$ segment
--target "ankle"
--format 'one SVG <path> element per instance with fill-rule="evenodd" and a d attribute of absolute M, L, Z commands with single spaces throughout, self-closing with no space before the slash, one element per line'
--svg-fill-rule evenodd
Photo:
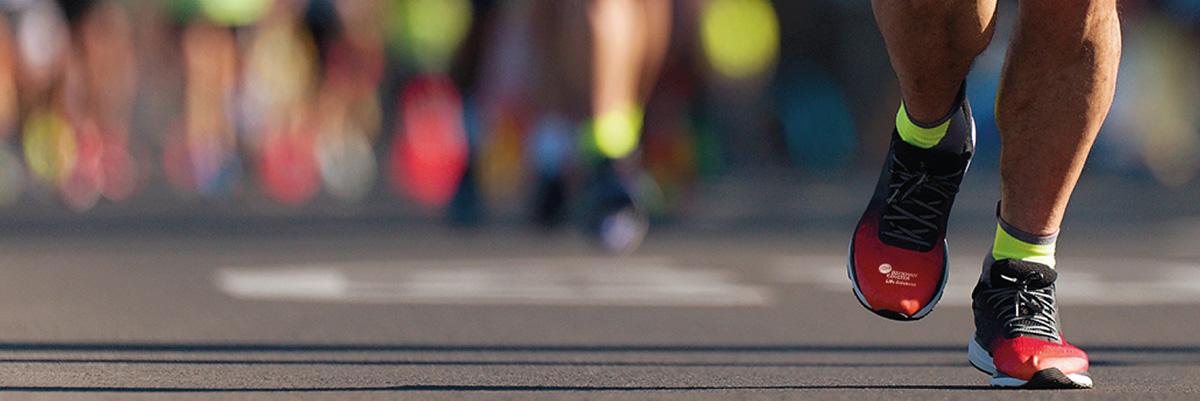
<path fill-rule="evenodd" d="M 1012 259 L 1044 264 L 1054 269 L 1056 262 L 1055 257 L 1057 232 L 1047 235 L 1036 235 L 1019 230 L 1006 222 L 997 214 L 997 227 L 991 255 L 995 260 Z"/>

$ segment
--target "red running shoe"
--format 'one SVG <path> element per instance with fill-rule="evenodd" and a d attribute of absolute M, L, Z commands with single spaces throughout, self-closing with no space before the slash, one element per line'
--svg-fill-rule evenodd
<path fill-rule="evenodd" d="M 964 96 L 957 111 L 949 117 L 950 124 L 944 142 L 957 139 L 961 144 L 942 143 L 927 150 L 905 143 L 894 130 L 885 165 L 873 196 L 857 227 L 849 248 L 848 272 L 856 297 L 864 307 L 881 316 L 897 320 L 917 320 L 928 314 L 939 300 L 946 285 L 948 269 L 948 253 L 945 241 L 947 221 L 954 199 L 974 151 L 974 125 L 969 106 Z"/>
<path fill-rule="evenodd" d="M 1085 352 L 1063 341 L 1057 317 L 1055 294 L 1056 271 L 1047 265 L 1017 260 L 1006 259 L 992 262 L 989 257 L 990 264 L 972 294 L 976 331 L 969 344 L 968 353 L 971 365 L 992 376 L 990 384 L 995 387 L 1053 389 L 1091 388 L 1093 382 L 1088 373 L 1089 361 Z"/>

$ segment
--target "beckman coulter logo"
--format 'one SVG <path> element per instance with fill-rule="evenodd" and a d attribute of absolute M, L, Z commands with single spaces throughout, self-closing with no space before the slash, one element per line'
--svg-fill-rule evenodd
<path fill-rule="evenodd" d="M 892 267 L 890 264 L 884 263 L 879 266 L 878 269 L 879 272 L 886 275 L 892 271 Z"/>

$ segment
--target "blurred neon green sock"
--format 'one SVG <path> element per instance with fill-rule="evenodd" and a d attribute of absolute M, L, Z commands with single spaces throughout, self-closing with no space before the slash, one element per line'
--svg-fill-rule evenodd
<path fill-rule="evenodd" d="M 637 147 L 643 122 L 643 109 L 631 103 L 596 116 L 593 127 L 594 142 L 598 150 L 606 157 L 612 159 L 620 159 L 632 153 Z"/>

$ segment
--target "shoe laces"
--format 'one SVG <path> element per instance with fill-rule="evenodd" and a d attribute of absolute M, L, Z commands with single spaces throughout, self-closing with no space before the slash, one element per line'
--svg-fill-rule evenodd
<path fill-rule="evenodd" d="M 957 180 L 963 175 L 963 171 L 942 175 L 931 174 L 923 168 L 910 168 L 897 158 L 893 157 L 892 179 L 888 186 L 890 194 L 886 200 L 886 207 L 882 217 L 887 226 L 881 230 L 881 234 L 922 246 L 932 247 L 940 228 L 936 222 L 946 214 L 945 207 L 958 190 Z"/>
<path fill-rule="evenodd" d="M 994 315 L 1000 323 L 1006 338 L 1026 336 L 1040 337 L 1056 342 L 1061 342 L 1057 327 L 1054 288 L 1053 283 L 1037 288 L 1030 287 L 1031 277 L 1019 279 L 1016 285 L 995 287 L 983 291 L 982 294 L 993 308 Z M 1040 274 L 1033 274 L 1034 278 L 1040 278 Z"/>

